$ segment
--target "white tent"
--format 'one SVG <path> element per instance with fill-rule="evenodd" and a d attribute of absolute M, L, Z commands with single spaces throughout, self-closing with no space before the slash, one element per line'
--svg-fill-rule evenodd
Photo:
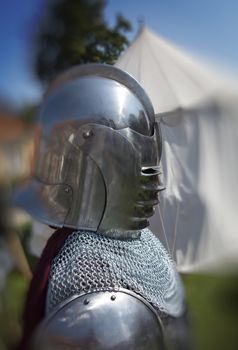
<path fill-rule="evenodd" d="M 215 266 L 223 266 L 238 258 L 238 189 L 236 185 L 238 170 L 238 157 L 236 153 L 238 146 L 238 92 L 235 85 L 229 82 L 218 74 L 211 71 L 183 52 L 159 37 L 146 28 L 142 28 L 136 39 L 115 64 L 119 67 L 128 72 L 140 82 L 152 100 L 156 114 L 160 117 L 164 142 L 162 165 L 166 190 L 162 193 L 160 206 L 151 221 L 151 227 L 168 249 L 175 260 L 180 271 L 206 270 Z"/>

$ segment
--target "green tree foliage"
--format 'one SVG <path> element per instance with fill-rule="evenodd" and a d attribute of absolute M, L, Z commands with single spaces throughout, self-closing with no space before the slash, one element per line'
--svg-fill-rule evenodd
<path fill-rule="evenodd" d="M 39 105 L 33 104 L 25 104 L 18 113 L 19 114 L 19 118 L 24 122 L 28 124 L 34 123 L 35 121 L 35 116 L 38 106 Z"/>
<path fill-rule="evenodd" d="M 114 27 L 109 27 L 104 18 L 104 14 L 105 0 L 49 0 L 46 10 L 39 24 L 35 39 L 36 44 L 35 57 L 35 66 L 37 75 L 42 82 L 46 82 L 54 77 L 59 72 L 73 65 L 78 64 L 98 62 L 103 63 L 113 64 L 120 54 L 126 47 L 128 43 L 125 33 L 131 30 L 131 24 L 121 15 L 117 15 Z"/>

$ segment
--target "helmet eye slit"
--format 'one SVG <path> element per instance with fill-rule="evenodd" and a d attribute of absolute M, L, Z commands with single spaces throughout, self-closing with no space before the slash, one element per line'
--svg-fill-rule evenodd
<path fill-rule="evenodd" d="M 160 174 L 160 172 L 158 168 L 159 167 L 142 167 L 141 172 L 142 175 L 149 176 L 156 175 Z"/>

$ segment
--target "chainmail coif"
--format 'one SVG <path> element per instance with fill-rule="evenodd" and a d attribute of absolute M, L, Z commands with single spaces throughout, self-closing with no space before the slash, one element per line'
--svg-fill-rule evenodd
<path fill-rule="evenodd" d="M 158 239 L 154 236 L 150 230 L 144 228 L 139 239 L 116 240 L 88 231 L 74 231 L 67 239 L 59 254 L 53 259 L 50 276 L 47 299 L 47 313 L 53 310 L 59 303 L 76 294 L 98 290 L 108 290 L 121 288 L 125 288 L 133 291 L 139 294 L 154 306 L 162 312 L 174 316 L 180 316 L 183 312 L 183 289 L 180 280 L 173 262 L 165 249 Z"/>

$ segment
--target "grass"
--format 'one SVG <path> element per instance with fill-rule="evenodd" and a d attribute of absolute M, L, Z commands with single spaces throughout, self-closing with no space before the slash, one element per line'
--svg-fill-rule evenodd
<path fill-rule="evenodd" d="M 234 350 L 238 348 L 238 276 L 231 275 L 233 276 L 224 275 L 220 276 L 204 275 L 188 275 L 183 277 L 187 302 L 191 317 L 191 321 L 194 346 L 195 350 Z"/>
<path fill-rule="evenodd" d="M 21 318 L 25 297 L 28 284 L 17 271 L 12 271 L 8 276 L 5 288 L 1 295 L 0 304 L 0 325 L 1 323 L 0 332 L 0 350 L 10 350 L 15 349 L 17 343 L 20 338 L 21 334 Z"/>

